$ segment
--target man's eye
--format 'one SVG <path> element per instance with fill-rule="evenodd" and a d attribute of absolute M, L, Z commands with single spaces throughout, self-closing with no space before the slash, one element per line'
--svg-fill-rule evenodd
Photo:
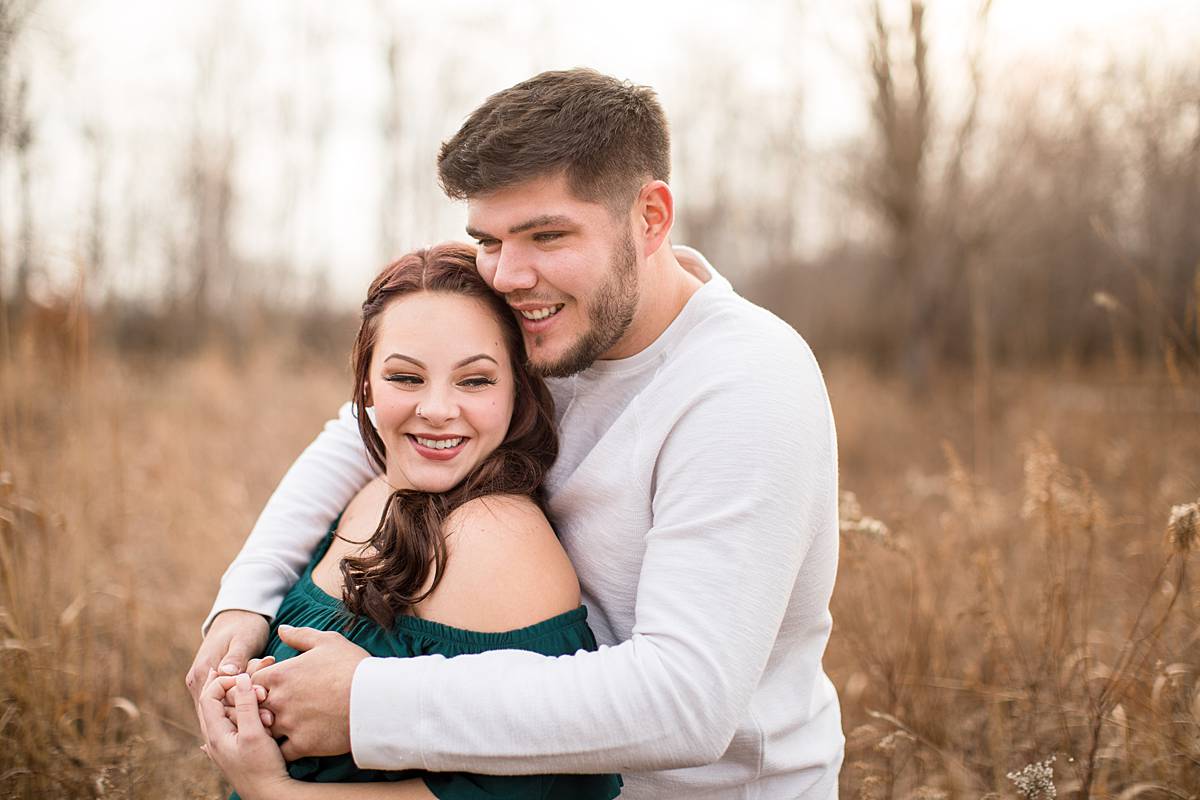
<path fill-rule="evenodd" d="M 477 246 L 485 250 L 494 248 L 499 244 L 498 240 L 485 238 L 480 239 L 476 239 Z"/>
<path fill-rule="evenodd" d="M 394 374 L 386 376 L 384 379 L 389 382 L 407 385 L 419 385 L 423 380 L 418 376 L 410 374 Z"/>
<path fill-rule="evenodd" d="M 556 241 L 565 235 L 561 232 L 541 232 L 534 235 L 534 240 L 541 243 L 546 243 Z"/>

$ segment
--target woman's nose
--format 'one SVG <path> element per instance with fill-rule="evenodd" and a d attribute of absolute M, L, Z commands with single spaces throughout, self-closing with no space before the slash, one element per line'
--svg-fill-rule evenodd
<path fill-rule="evenodd" d="M 433 426 L 441 426 L 458 417 L 460 408 L 448 391 L 432 390 L 424 394 L 418 403 L 416 411 L 417 416 Z"/>

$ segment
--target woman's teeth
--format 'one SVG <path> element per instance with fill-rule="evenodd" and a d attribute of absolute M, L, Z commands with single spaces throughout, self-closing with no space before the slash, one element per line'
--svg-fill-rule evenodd
<path fill-rule="evenodd" d="M 460 437 L 449 439 L 443 439 L 437 440 L 414 436 L 413 438 L 420 444 L 428 448 L 435 449 L 449 449 L 457 446 L 462 442 L 464 437 Z"/>
<path fill-rule="evenodd" d="M 559 312 L 564 306 L 564 304 L 559 304 L 535 310 L 521 310 L 520 312 L 523 317 L 532 321 L 543 320 Z"/>

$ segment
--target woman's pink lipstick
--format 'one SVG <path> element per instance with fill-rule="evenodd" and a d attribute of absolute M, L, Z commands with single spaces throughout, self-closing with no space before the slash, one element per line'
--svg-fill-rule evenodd
<path fill-rule="evenodd" d="M 462 438 L 462 442 L 452 448 L 439 449 L 431 448 L 420 443 L 414 435 L 406 434 L 409 440 L 418 454 L 428 459 L 438 461 L 447 461 L 453 459 L 465 446 L 469 440 L 467 437 L 449 436 L 433 436 L 421 435 L 421 438 L 437 441 L 448 439 Z"/>

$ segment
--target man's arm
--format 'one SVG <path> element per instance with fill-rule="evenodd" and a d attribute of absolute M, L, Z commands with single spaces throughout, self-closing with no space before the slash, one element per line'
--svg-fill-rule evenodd
<path fill-rule="evenodd" d="M 712 763 L 725 752 L 762 675 L 795 588 L 801 610 L 788 624 L 801 628 L 807 661 L 797 675 L 796 712 L 798 725 L 817 711 L 809 706 L 828 630 L 828 602 L 836 566 L 836 447 L 825 388 L 812 356 L 803 347 L 804 364 L 787 367 L 782 352 L 755 358 L 754 383 L 720 378 L 678 419 L 656 463 L 653 513 L 636 600 L 636 620 L 631 640 L 594 652 L 554 658 L 508 651 L 455 658 L 365 659 L 355 669 L 350 700 L 350 734 L 355 760 L 363 767 L 509 774 L 661 770 Z M 810 548 L 821 563 L 806 564 L 806 585 L 797 587 L 797 577 Z"/>
<path fill-rule="evenodd" d="M 195 699 L 210 668 L 227 675 L 245 670 L 247 659 L 260 653 L 266 642 L 267 624 L 302 571 L 332 520 L 374 473 L 361 440 L 351 404 L 347 403 L 293 464 L 269 500 L 239 554 L 225 572 L 216 601 L 201 629 L 205 636 L 185 680 Z"/>
<path fill-rule="evenodd" d="M 273 618 L 286 593 L 298 579 L 331 522 L 361 488 L 376 476 L 361 440 L 351 403 L 346 403 L 310 445 L 298 457 L 266 504 L 240 552 L 224 573 L 216 600 L 202 628 L 206 632 L 216 614 L 228 609 L 241 609 Z"/>

